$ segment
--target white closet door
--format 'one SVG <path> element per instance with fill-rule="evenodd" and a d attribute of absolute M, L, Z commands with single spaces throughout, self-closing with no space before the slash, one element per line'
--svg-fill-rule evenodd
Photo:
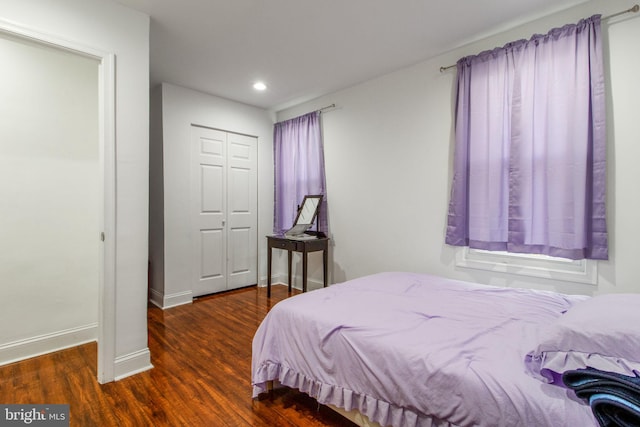
<path fill-rule="evenodd" d="M 228 183 L 227 190 L 229 230 L 228 237 L 228 290 L 257 283 L 257 138 L 230 133 L 228 133 Z"/>
<path fill-rule="evenodd" d="M 192 126 L 192 201 L 193 223 L 191 229 L 194 242 L 194 254 L 192 258 L 194 275 L 192 290 L 194 296 L 204 295 L 257 283 L 257 142 L 256 138 L 200 127 Z"/>
<path fill-rule="evenodd" d="M 227 236 L 225 224 L 226 220 L 226 158 L 227 136 L 225 132 L 192 126 L 192 147 L 194 154 L 195 164 L 192 171 L 195 175 L 192 181 L 192 190 L 195 216 L 192 236 L 194 240 L 194 269 L 196 273 L 195 281 L 192 285 L 193 296 L 197 296 L 226 290 L 227 286 L 226 261 L 226 252 Z"/>

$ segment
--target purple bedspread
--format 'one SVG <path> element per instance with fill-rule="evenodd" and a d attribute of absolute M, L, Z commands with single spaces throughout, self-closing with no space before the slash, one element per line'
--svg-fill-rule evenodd
<path fill-rule="evenodd" d="M 381 425 L 406 426 L 597 426 L 588 406 L 581 403 L 567 389 L 542 382 L 525 374 L 524 355 L 533 348 L 540 328 L 563 313 L 575 302 L 585 298 L 549 292 L 486 286 L 421 274 L 399 273 L 381 273 L 295 296 L 275 305 L 261 324 L 253 340 L 252 380 L 254 397 L 266 390 L 266 382 L 274 380 L 307 393 L 323 404 L 332 404 L 347 410 L 356 409 Z"/>

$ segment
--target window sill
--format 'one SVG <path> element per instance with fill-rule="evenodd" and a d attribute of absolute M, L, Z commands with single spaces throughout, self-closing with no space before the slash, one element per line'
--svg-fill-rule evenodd
<path fill-rule="evenodd" d="M 456 266 L 459 267 L 526 276 L 596 285 L 598 277 L 596 260 L 572 260 L 541 255 L 487 251 L 465 247 L 456 249 Z"/>

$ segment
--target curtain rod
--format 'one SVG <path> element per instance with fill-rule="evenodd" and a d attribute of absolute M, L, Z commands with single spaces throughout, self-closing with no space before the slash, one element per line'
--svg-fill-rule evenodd
<path fill-rule="evenodd" d="M 286 120 L 279 122 L 275 123 L 283 123 L 289 120 L 292 120 L 296 118 L 306 116 L 304 115 L 311 114 L 317 112 L 323 113 L 325 110 L 331 109 L 336 107 L 336 105 L 334 102 L 333 104 L 320 108 L 316 110 L 311 111 L 291 119 Z"/>
<path fill-rule="evenodd" d="M 336 105 L 334 102 L 333 104 L 323 107 L 317 110 L 318 111 L 323 112 L 323 111 L 328 109 L 335 108 L 336 106 Z"/>
<path fill-rule="evenodd" d="M 640 10 L 640 6 L 636 3 L 634 6 L 626 10 L 606 16 L 600 19 L 605 20 L 628 13 L 635 13 L 639 11 Z M 455 68 L 457 64 L 452 64 L 454 65 L 445 66 L 441 66 L 439 70 L 443 72 L 451 68 Z"/>

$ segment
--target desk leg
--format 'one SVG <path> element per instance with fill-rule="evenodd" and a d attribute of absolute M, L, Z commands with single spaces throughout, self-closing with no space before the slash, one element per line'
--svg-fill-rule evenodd
<path fill-rule="evenodd" d="M 323 251 L 323 287 L 327 287 L 328 281 L 328 250 L 325 248 Z"/>
<path fill-rule="evenodd" d="M 292 291 L 292 251 L 288 249 L 288 290 L 290 294 Z"/>
<path fill-rule="evenodd" d="M 308 256 L 306 251 L 302 251 L 303 262 L 303 266 L 302 277 L 303 283 L 302 287 L 304 292 L 308 291 L 307 290 L 307 260 Z"/>
<path fill-rule="evenodd" d="M 267 285 L 267 297 L 270 298 L 271 294 L 271 287 L 272 261 L 272 247 L 268 247 L 268 264 Z"/>

